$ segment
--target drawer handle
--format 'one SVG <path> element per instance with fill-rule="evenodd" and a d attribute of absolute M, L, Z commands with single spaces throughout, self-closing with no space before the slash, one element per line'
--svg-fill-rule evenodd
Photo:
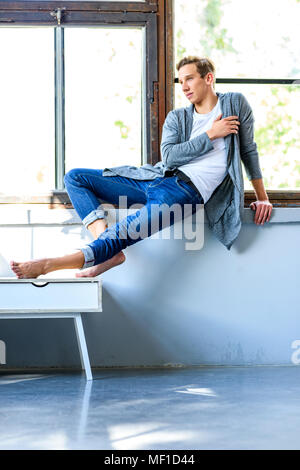
<path fill-rule="evenodd" d="M 36 283 L 32 282 L 32 285 L 36 287 L 40 287 L 39 288 L 47 286 L 49 283 L 50 282 L 44 282 L 43 284 L 39 283 Z"/>

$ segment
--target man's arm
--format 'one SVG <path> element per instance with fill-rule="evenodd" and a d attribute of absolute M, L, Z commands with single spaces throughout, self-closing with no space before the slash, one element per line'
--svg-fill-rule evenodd
<path fill-rule="evenodd" d="M 206 132 L 186 142 L 179 143 L 180 141 L 180 133 L 178 119 L 174 111 L 170 111 L 168 114 L 164 123 L 163 128 L 161 144 L 161 154 L 163 163 L 166 168 L 171 169 L 176 168 L 189 162 L 194 158 L 202 155 L 213 149 L 213 145 Z"/>
<path fill-rule="evenodd" d="M 255 211 L 254 223 L 258 225 L 262 225 L 270 220 L 270 218 L 273 206 L 270 202 L 263 183 L 256 143 L 254 141 L 254 121 L 252 109 L 244 96 L 240 93 L 240 111 L 239 115 L 240 125 L 239 131 L 240 143 L 240 150 L 241 156 L 247 175 L 250 180 L 255 192 L 257 200 L 250 204 L 250 208 Z"/>
<path fill-rule="evenodd" d="M 191 161 L 193 158 L 202 156 L 214 148 L 212 141 L 217 138 L 224 137 L 232 133 L 237 133 L 239 124 L 237 116 L 230 116 L 221 120 L 222 114 L 219 115 L 214 121 L 211 129 L 186 142 L 180 143 L 180 135 L 178 117 L 172 110 L 166 118 L 163 128 L 161 147 L 162 160 L 165 166 L 170 169 L 175 168 Z"/>

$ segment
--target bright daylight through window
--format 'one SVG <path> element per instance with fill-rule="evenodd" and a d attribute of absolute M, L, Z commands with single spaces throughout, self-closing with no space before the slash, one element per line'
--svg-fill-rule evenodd
<path fill-rule="evenodd" d="M 1 157 L 0 188 L 0 196 L 44 192 L 54 188 L 55 184 L 55 151 L 54 128 L 55 124 L 54 113 L 54 61 L 53 28 L 14 28 L 0 27 L 0 43 L 6 47 L 0 47 L 1 69 L 0 89 L 1 105 L 0 123 L 1 133 L 0 147 Z"/>
<path fill-rule="evenodd" d="M 174 0 L 175 26 L 175 64 L 185 55 L 196 55 L 210 57 L 216 65 L 217 78 L 251 79 L 300 79 L 300 50 L 299 20 L 300 0 L 286 0 L 283 4 L 281 0 L 266 1 L 256 0 L 245 2 L 238 0 L 188 0 Z M 300 80 L 297 84 L 232 84 L 216 83 L 216 91 L 222 92 L 233 91 L 244 93 L 253 110 L 255 119 L 255 139 L 258 145 L 261 166 L 264 177 L 264 181 L 266 189 L 282 189 L 291 190 L 300 188 L 300 121 L 299 117 L 300 97 Z M 181 91 L 180 85 L 175 85 L 175 107 L 186 106 L 190 104 Z M 246 176 L 245 181 L 245 189 L 253 189 Z"/>
<path fill-rule="evenodd" d="M 75 167 L 103 168 L 125 164 L 140 166 L 142 162 L 142 55 L 143 33 L 141 28 L 64 27 L 65 91 L 65 167 L 67 171 Z M 1 140 L 0 144 L 2 167 L 0 174 L 0 195 L 14 195 L 43 194 L 55 189 L 55 115 L 54 62 L 54 27 L 1 27 L 0 32 L 0 42 L 6 46 L 1 48 L 0 53 L 2 67 L 1 76 Z"/>
<path fill-rule="evenodd" d="M 142 66 L 142 29 L 65 28 L 65 54 L 66 136 L 66 171 L 76 167 L 102 168 L 128 164 L 137 166 L 141 166 L 141 120 L 142 112 L 141 108 Z"/>

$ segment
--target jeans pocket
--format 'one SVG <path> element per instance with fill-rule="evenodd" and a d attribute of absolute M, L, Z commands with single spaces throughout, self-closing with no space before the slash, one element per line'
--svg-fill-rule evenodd
<path fill-rule="evenodd" d="M 199 195 L 198 194 L 195 190 L 184 181 L 182 180 L 177 176 L 176 177 L 176 182 L 177 186 L 189 196 L 189 198 L 194 198 Z"/>
<path fill-rule="evenodd" d="M 156 178 L 153 182 L 148 185 L 146 192 L 146 197 L 148 197 L 148 194 L 149 190 L 157 188 L 161 184 L 164 182 L 164 178 Z M 156 181 L 157 180 L 159 181 Z"/>
<path fill-rule="evenodd" d="M 149 184 L 151 185 L 147 186 L 153 188 L 159 186 L 164 180 L 163 176 L 162 178 L 159 177 L 157 178 L 151 183 Z"/>

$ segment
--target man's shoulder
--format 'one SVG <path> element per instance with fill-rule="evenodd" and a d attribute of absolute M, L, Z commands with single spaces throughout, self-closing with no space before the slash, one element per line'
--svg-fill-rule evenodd
<path fill-rule="evenodd" d="M 246 98 L 245 97 L 241 92 L 228 92 L 224 93 L 220 93 L 218 94 L 220 98 L 227 100 L 228 100 L 232 101 L 230 102 L 239 103 Z"/>
<path fill-rule="evenodd" d="M 236 103 L 240 103 L 246 100 L 245 96 L 240 92 L 230 92 L 222 93 L 218 92 L 217 94 L 220 99 L 223 100 L 227 100 Z M 193 113 L 193 111 L 194 107 L 192 103 L 191 105 L 184 107 L 177 108 L 170 111 L 168 114 L 169 115 L 173 117 L 180 117 L 185 115 L 185 113 Z"/>
<path fill-rule="evenodd" d="M 168 112 L 168 113 L 165 120 L 165 125 L 174 126 L 179 127 L 184 119 L 184 112 L 186 108 L 177 108 Z"/>
<path fill-rule="evenodd" d="M 247 99 L 242 92 L 227 92 L 229 93 L 219 94 L 219 96 L 223 101 L 223 102 L 228 104 L 232 110 L 232 112 L 236 113 L 238 116 L 240 112 L 244 113 L 247 113 L 251 111 L 251 108 Z"/>
<path fill-rule="evenodd" d="M 193 112 L 193 105 L 188 105 L 190 106 L 184 107 L 176 108 L 170 111 L 167 116 L 168 117 L 171 119 L 181 120 L 185 118 L 186 113 L 188 113 L 192 114 Z"/>
<path fill-rule="evenodd" d="M 194 105 L 189 105 L 191 106 L 176 108 L 170 111 L 169 114 L 177 115 L 178 116 L 182 115 L 189 110 L 190 110 L 190 108 Z"/>
<path fill-rule="evenodd" d="M 246 97 L 240 92 L 232 92 L 220 93 L 218 92 L 217 94 L 221 101 L 229 102 L 238 110 L 244 105 L 248 104 Z M 194 107 L 192 103 L 191 105 L 184 107 L 176 108 L 168 112 L 167 119 L 170 121 L 181 121 L 188 115 L 192 116 Z"/>

